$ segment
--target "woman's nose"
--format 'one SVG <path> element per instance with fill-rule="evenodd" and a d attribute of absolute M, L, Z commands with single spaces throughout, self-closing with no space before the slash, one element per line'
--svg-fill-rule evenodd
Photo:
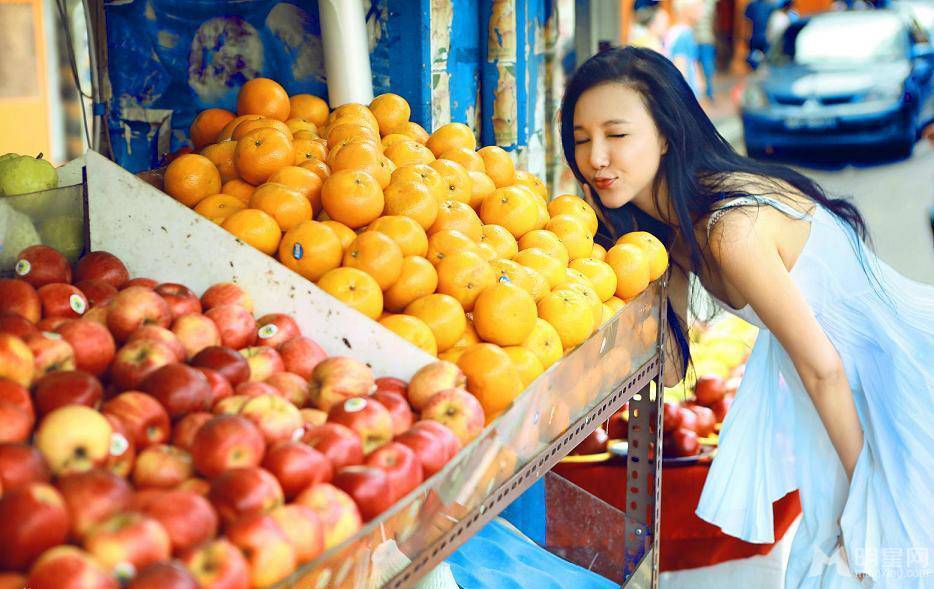
<path fill-rule="evenodd" d="M 594 170 L 602 169 L 608 165 L 608 152 L 605 144 L 601 139 L 595 138 L 591 140 L 590 163 Z"/>

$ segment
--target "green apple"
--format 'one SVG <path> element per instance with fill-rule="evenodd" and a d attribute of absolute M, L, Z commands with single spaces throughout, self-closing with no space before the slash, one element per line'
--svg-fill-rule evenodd
<path fill-rule="evenodd" d="M 40 244 L 41 240 L 33 224 L 28 216 L 14 210 L 0 198 L 0 272 L 11 269 L 15 263 L 17 255 L 24 249 L 30 246 Z"/>
<path fill-rule="evenodd" d="M 43 244 L 58 250 L 71 262 L 76 262 L 84 248 L 84 240 L 83 219 L 77 216 L 67 215 L 60 215 L 46 219 L 38 224 L 38 230 Z"/>
<path fill-rule="evenodd" d="M 36 193 L 58 187 L 57 173 L 53 165 L 40 157 L 19 156 L 0 159 L 0 196 L 12 196 Z M 17 199 L 12 203 L 14 208 L 35 218 L 43 211 L 54 196 L 50 194 L 46 194 Z"/>

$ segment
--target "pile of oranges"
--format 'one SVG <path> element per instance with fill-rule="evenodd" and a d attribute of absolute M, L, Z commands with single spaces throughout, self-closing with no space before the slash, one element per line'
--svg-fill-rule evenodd
<path fill-rule="evenodd" d="M 445 124 L 430 134 L 410 119 L 409 103 L 396 94 L 380 94 L 370 105 L 346 104 L 332 110 L 320 98 L 306 94 L 290 96 L 276 81 L 259 78 L 246 83 L 239 94 L 236 114 L 220 109 L 205 110 L 192 122 L 191 137 L 198 152 L 177 157 L 165 171 L 165 189 L 171 196 L 318 285 L 322 289 L 431 354 L 458 364 L 468 377 L 468 388 L 480 399 L 488 416 L 495 416 L 537 376 L 590 335 L 666 270 L 669 258 L 663 245 L 649 233 L 635 232 L 624 236 L 608 251 L 593 241 L 598 222 L 594 209 L 576 195 L 561 195 L 549 200 L 543 181 L 526 171 L 516 169 L 510 155 L 496 145 L 477 149 L 475 134 L 462 123 Z"/>

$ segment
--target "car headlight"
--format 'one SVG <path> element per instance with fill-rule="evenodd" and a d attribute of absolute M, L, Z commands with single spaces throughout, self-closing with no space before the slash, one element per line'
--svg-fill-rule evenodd
<path fill-rule="evenodd" d="M 747 85 L 744 90 L 742 98 L 743 106 L 749 109 L 760 109 L 766 107 L 768 104 L 768 99 L 766 94 L 762 88 L 757 84 L 752 83 Z"/>
<path fill-rule="evenodd" d="M 865 99 L 868 101 L 886 101 L 900 99 L 903 93 L 903 88 L 901 84 L 895 85 L 879 86 L 871 89 L 866 95 Z"/>

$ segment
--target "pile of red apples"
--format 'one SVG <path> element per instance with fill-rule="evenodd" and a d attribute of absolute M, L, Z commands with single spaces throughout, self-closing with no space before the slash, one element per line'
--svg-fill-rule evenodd
<path fill-rule="evenodd" d="M 700 439 L 710 437 L 716 430 L 717 425 L 722 423 L 733 401 L 739 377 L 728 381 L 717 375 L 706 375 L 698 378 L 694 387 L 694 398 L 683 402 L 665 402 L 663 409 L 663 428 L 664 434 L 663 457 L 690 457 L 700 453 Z"/>
<path fill-rule="evenodd" d="M 286 314 L 274 313 L 254 318 L 251 296 L 235 283 L 214 284 L 199 296 L 183 285 L 133 278 L 119 258 L 102 251 L 89 253 L 72 268 L 60 253 L 46 246 L 32 246 L 19 254 L 14 278 L 0 279 L 0 589 L 117 589 L 243 589 L 272 586 L 326 550 L 343 542 L 439 470 L 485 426 L 480 402 L 465 390 L 465 377 L 455 364 L 440 361 L 421 368 L 408 383 L 393 377 L 375 378 L 369 366 L 349 356 L 330 356 Z"/>

